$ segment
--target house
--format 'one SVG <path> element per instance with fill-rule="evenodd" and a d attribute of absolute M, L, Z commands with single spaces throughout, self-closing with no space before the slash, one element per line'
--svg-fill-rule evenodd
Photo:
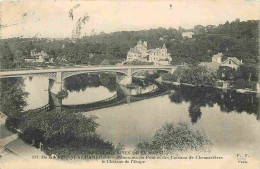
<path fill-rule="evenodd" d="M 241 61 L 239 60 L 235 57 L 229 57 L 223 62 L 222 62 L 221 66 L 226 66 L 237 69 L 239 66 L 243 64 L 242 61 L 241 59 Z"/>
<path fill-rule="evenodd" d="M 138 61 L 140 61 L 147 62 L 148 52 L 147 47 L 147 43 L 146 41 L 142 42 L 140 39 L 137 43 L 137 44 L 134 48 L 130 48 L 129 52 L 128 50 L 127 58 L 127 62 Z"/>
<path fill-rule="evenodd" d="M 215 55 L 212 58 L 212 62 L 202 62 L 198 65 L 203 66 L 205 66 L 214 70 L 218 70 L 220 66 L 225 66 L 236 69 L 241 65 L 243 64 L 241 59 L 241 61 L 240 61 L 235 57 L 229 57 L 224 61 L 222 63 L 222 59 L 223 55 L 222 53 L 219 53 Z"/>
<path fill-rule="evenodd" d="M 202 62 L 198 65 L 203 66 L 205 66 L 211 69 L 215 70 L 219 69 L 219 65 L 220 67 L 222 62 L 222 58 L 223 54 L 221 53 L 217 53 L 219 54 L 213 55 L 212 60 L 212 62 Z"/>
<path fill-rule="evenodd" d="M 192 38 L 192 37 L 194 33 L 195 32 L 186 31 L 188 32 L 183 32 L 182 35 L 183 38 L 187 37 L 188 38 Z"/>
<path fill-rule="evenodd" d="M 162 48 L 158 48 L 149 50 L 149 58 L 148 62 L 153 62 L 155 66 L 156 65 L 169 65 L 172 60 L 171 56 L 170 58 L 170 53 L 167 53 L 167 49 L 165 45 L 165 43 Z"/>
<path fill-rule="evenodd" d="M 222 59 L 223 55 L 222 53 L 217 53 L 219 54 L 213 55 L 212 60 L 213 63 L 220 63 L 221 64 L 222 63 Z"/>
<path fill-rule="evenodd" d="M 37 62 L 41 63 L 46 61 L 45 60 L 49 58 L 48 54 L 44 51 L 42 50 L 39 52 L 38 53 L 36 49 L 32 49 L 34 50 L 31 50 L 30 57 L 26 58 L 25 59 L 26 62 Z"/>
<path fill-rule="evenodd" d="M 209 68 L 215 71 L 218 70 L 221 65 L 222 64 L 211 62 L 202 62 L 198 65 L 200 66 L 204 66 Z"/>
<path fill-rule="evenodd" d="M 126 62 L 138 61 L 143 62 L 153 62 L 155 66 L 156 65 L 169 65 L 172 60 L 169 53 L 167 53 L 167 49 L 165 45 L 165 43 L 162 48 L 150 49 L 149 51 L 147 48 L 147 43 L 146 41 L 142 42 L 140 39 L 137 44 L 134 48 L 130 48 L 129 52 L 128 50 L 127 58 Z"/>

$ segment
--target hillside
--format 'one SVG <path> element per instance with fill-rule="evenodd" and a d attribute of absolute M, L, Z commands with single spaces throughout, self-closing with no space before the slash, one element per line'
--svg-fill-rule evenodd
<path fill-rule="evenodd" d="M 238 19 L 230 23 L 228 21 L 224 24 L 221 24 L 217 26 L 210 25 L 206 26 L 197 25 L 192 29 L 186 30 L 180 27 L 178 30 L 173 28 L 166 29 L 162 28 L 138 31 L 125 31 L 106 34 L 107 33 L 100 33 L 99 35 L 89 36 L 74 40 L 68 39 L 57 40 L 29 38 L 14 38 L 1 40 L 1 43 L 7 42 L 15 56 L 15 58 L 19 60 L 29 55 L 31 49 L 44 50 L 52 57 L 58 60 L 65 57 L 69 62 L 79 64 L 85 63 L 92 64 L 100 64 L 104 59 L 109 60 L 112 64 L 121 61 L 126 58 L 127 53 L 130 48 L 136 45 L 137 41 L 140 39 L 148 42 L 148 48 L 153 48 L 160 47 L 165 43 L 173 60 L 172 64 L 189 63 L 195 64 L 204 61 L 210 61 L 213 54 L 220 52 L 224 53 L 224 57 L 233 56 L 241 60 L 242 59 L 244 63 L 257 64 L 259 63 L 259 44 L 258 46 L 259 33 L 258 26 L 260 21 L 244 21 L 242 22 Z M 182 33 L 186 31 L 190 31 L 194 32 L 193 38 L 182 37 Z"/>

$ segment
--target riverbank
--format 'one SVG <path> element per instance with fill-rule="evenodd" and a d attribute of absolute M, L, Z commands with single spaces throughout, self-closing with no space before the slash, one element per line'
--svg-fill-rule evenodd
<path fill-rule="evenodd" d="M 238 89 L 228 88 L 218 87 L 212 86 L 208 86 L 206 87 L 210 87 L 218 89 L 227 90 L 231 90 L 235 91 L 239 93 L 251 93 L 260 94 L 260 91 L 256 91 L 245 89 Z M 199 87 L 197 86 L 192 84 L 184 83 L 175 82 L 164 80 L 161 79 L 161 80 L 156 81 L 163 84 L 168 84 L 176 86 L 184 85 L 187 86 Z"/>

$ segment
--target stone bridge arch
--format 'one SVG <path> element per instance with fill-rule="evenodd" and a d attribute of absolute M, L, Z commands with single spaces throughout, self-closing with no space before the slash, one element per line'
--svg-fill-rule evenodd
<path fill-rule="evenodd" d="M 98 73 L 102 72 L 103 73 L 108 73 L 106 72 L 111 73 L 120 73 L 126 75 L 127 75 L 127 69 L 126 71 L 122 70 L 93 70 L 89 71 L 91 70 L 87 70 L 85 71 L 80 71 L 66 72 L 62 72 L 61 79 L 63 81 L 67 78 L 72 76 L 81 74 L 94 73 Z"/>

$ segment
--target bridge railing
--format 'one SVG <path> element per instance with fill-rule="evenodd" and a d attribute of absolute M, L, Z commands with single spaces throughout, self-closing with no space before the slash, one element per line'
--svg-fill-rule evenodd
<path fill-rule="evenodd" d="M 9 71 L 16 71 L 29 70 L 39 70 L 36 68 L 15 68 L 13 69 L 0 69 L 0 71 L 4 72 Z"/>
<path fill-rule="evenodd" d="M 146 67 L 147 65 L 78 65 L 80 66 L 57 66 L 41 67 L 37 67 L 21 68 L 5 69 L 0 69 L 0 72 L 13 71 L 31 70 L 35 70 L 52 69 L 56 69 L 73 68 L 82 68 L 91 67 L 89 68 L 94 67 L 131 67 L 129 68 L 133 67 L 137 67 L 141 66 L 140 67 L 144 66 Z M 158 67 L 155 65 L 148 65 L 149 66 L 154 67 Z M 162 66 L 165 67 L 170 67 L 173 65 L 168 65 L 170 66 Z M 180 65 L 178 66 L 182 66 L 184 65 Z"/>

